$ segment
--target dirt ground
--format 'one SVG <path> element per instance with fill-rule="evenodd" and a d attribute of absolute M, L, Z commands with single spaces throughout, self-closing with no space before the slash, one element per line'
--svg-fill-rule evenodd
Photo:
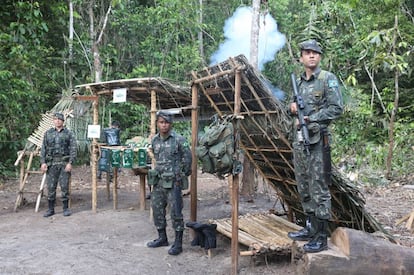
<path fill-rule="evenodd" d="M 170 256 L 167 252 L 169 247 L 151 249 L 146 247 L 146 243 L 156 237 L 156 232 L 149 215 L 149 200 L 146 201 L 146 211 L 139 210 L 139 178 L 124 168 L 120 174 L 120 186 L 118 192 L 118 209 L 113 211 L 113 201 L 106 198 L 105 181 L 99 181 L 98 192 L 98 213 L 91 212 L 91 188 L 89 167 L 75 167 L 72 177 L 72 217 L 63 217 L 61 203 L 58 202 L 55 215 L 49 218 L 42 217 L 47 205 L 46 197 L 42 198 L 39 212 L 35 213 L 36 192 L 40 184 L 40 177 L 32 176 L 25 190 L 34 192 L 25 192 L 23 205 L 17 212 L 13 211 L 18 185 L 17 180 L 0 183 L 0 274 L 168 274 L 231 274 L 231 240 L 221 235 L 217 235 L 217 246 L 210 259 L 203 248 L 190 245 L 192 238 L 188 229 L 184 232 L 183 253 L 177 256 Z M 366 188 L 362 191 L 366 197 L 368 209 L 403 246 L 414 247 L 414 237 L 404 225 L 395 226 L 396 221 L 413 210 L 414 192 L 414 177 L 407 177 L 381 188 Z M 210 219 L 231 217 L 231 206 L 228 202 L 228 189 L 227 181 L 222 181 L 208 174 L 199 174 L 197 221 L 204 222 Z M 296 267 L 290 263 L 290 258 L 255 258 L 248 256 L 239 256 L 239 274 L 295 274 Z M 259 190 L 252 200 L 241 197 L 239 211 L 241 215 L 248 213 L 265 212 L 275 207 L 276 198 L 272 189 L 265 184 L 259 186 Z M 184 218 L 189 219 L 190 196 L 184 196 Z M 174 239 L 170 221 L 167 231 L 171 244 Z M 239 250 L 248 250 L 242 245 Z"/>

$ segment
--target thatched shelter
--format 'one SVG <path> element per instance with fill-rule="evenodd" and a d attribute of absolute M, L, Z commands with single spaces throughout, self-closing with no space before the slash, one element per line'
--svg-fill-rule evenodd
<path fill-rule="evenodd" d="M 151 135 L 156 133 L 155 123 L 157 110 L 164 109 L 175 109 L 184 116 L 188 116 L 188 112 L 191 111 L 191 103 L 190 88 L 184 84 L 175 81 L 157 77 L 149 77 L 145 78 L 140 78 L 110 81 L 80 85 L 76 87 L 81 94 L 75 98 L 81 100 L 92 101 L 93 113 L 93 124 L 98 126 L 99 102 L 99 97 L 113 98 L 115 90 L 124 89 L 126 93 L 126 100 L 132 102 L 145 105 L 150 108 L 151 118 Z M 97 138 L 92 138 L 91 166 L 92 174 L 92 209 L 95 213 L 97 209 L 97 178 L 96 176 L 99 146 Z M 141 200 L 141 209 L 145 209 L 145 175 L 146 171 L 141 169 L 137 172 L 140 176 L 141 186 Z M 114 207 L 116 210 L 117 204 L 117 169 L 114 169 L 114 177 L 113 192 Z M 107 181 L 107 189 L 110 185 Z"/>
<path fill-rule="evenodd" d="M 285 112 L 286 107 L 279 99 L 274 96 L 274 88 L 264 76 L 250 65 L 245 56 L 241 55 L 193 73 L 193 82 L 202 92 L 199 101 L 201 111 L 211 108 L 221 116 L 234 113 L 235 99 L 234 93 L 237 73 L 240 74 L 240 114 L 243 118 L 239 123 L 240 146 L 260 174 L 275 190 L 289 210 L 288 217 L 303 225 L 304 214 L 301 206 L 293 171 L 291 140 L 289 141 L 291 117 Z M 332 227 L 343 226 L 363 230 L 368 232 L 383 231 L 380 224 L 364 209 L 365 201 L 358 188 L 340 174 L 338 170 L 334 168 L 331 190 L 332 198 Z"/>

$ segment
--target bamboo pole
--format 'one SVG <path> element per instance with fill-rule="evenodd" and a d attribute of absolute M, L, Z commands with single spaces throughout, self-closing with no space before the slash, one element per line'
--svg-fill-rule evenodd
<path fill-rule="evenodd" d="M 156 132 L 156 122 L 157 102 L 157 95 L 155 90 L 151 90 L 151 116 L 150 131 L 149 144 L 151 144 L 151 139 L 155 136 Z M 155 159 L 153 154 L 152 147 L 149 153 L 151 158 L 151 167 L 155 169 Z M 153 213 L 152 206 L 150 203 L 150 220 L 153 221 Z M 151 188 L 150 186 L 150 190 L 151 192 Z"/>
<path fill-rule="evenodd" d="M 25 149 L 23 150 L 18 152 L 18 156 L 14 164 L 14 166 L 17 166 L 20 162 L 23 157 L 24 157 L 26 151 Z"/>
<path fill-rule="evenodd" d="M 140 178 L 140 210 L 143 211 L 145 210 L 146 200 L 146 175 L 141 173 L 139 176 Z"/>
<path fill-rule="evenodd" d="M 113 167 L 113 209 L 116 210 L 118 206 L 118 172 L 118 167 Z"/>
<path fill-rule="evenodd" d="M 233 178 L 232 183 L 232 199 L 231 197 L 232 205 L 232 237 L 231 242 L 232 266 L 232 270 L 231 274 L 236 275 L 238 272 L 238 258 L 239 254 L 238 239 L 238 226 L 239 204 L 239 174 L 235 174 L 237 175 L 232 175 Z M 234 114 L 236 118 L 235 137 L 235 143 L 236 155 L 238 159 L 237 149 L 238 151 L 238 138 L 237 138 L 239 127 L 239 118 L 241 103 L 241 84 L 240 69 L 236 70 L 235 79 L 234 107 Z"/>
<path fill-rule="evenodd" d="M 44 187 L 46 180 L 46 173 L 44 173 L 42 177 L 41 184 L 39 190 L 39 192 L 37 196 L 35 208 L 35 212 L 37 213 L 39 209 L 41 199 L 43 192 Z"/>
<path fill-rule="evenodd" d="M 92 141 L 92 150 L 91 159 L 92 181 L 92 210 L 95 214 L 97 211 L 97 170 L 98 152 L 99 154 L 98 147 L 98 142 L 97 138 L 93 138 Z M 93 124 L 98 126 L 99 122 L 99 103 L 98 98 L 94 98 L 96 99 L 92 102 L 93 112 Z"/>
<path fill-rule="evenodd" d="M 196 84 L 202 83 L 202 82 L 217 78 L 221 76 L 222 76 L 233 73 L 234 72 L 234 68 L 228 70 L 219 72 L 215 74 L 204 77 L 197 79 L 193 80 L 193 83 Z"/>
<path fill-rule="evenodd" d="M 197 145 L 198 139 L 198 89 L 196 84 L 193 84 L 192 89 L 192 115 L 191 113 L 192 119 L 192 163 L 191 170 L 192 168 L 191 181 L 190 190 L 191 196 L 191 200 L 190 221 L 197 221 L 197 157 L 195 151 Z"/>

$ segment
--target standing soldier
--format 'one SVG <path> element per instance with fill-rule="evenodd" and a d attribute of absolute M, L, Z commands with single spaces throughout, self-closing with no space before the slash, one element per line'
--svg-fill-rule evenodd
<path fill-rule="evenodd" d="M 42 172 L 47 173 L 48 199 L 48 209 L 44 216 L 47 217 L 54 215 L 55 213 L 54 209 L 56 197 L 56 191 L 58 182 L 60 183 L 61 193 L 61 198 L 63 205 L 63 216 L 70 216 L 72 211 L 68 208 L 69 196 L 69 181 L 72 169 L 72 166 L 76 158 L 76 140 L 72 132 L 63 126 L 64 122 L 64 116 L 60 113 L 55 113 L 53 120 L 55 127 L 50 129 L 45 133 L 41 150 L 41 168 Z"/>
<path fill-rule="evenodd" d="M 296 130 L 300 127 L 298 119 L 294 119 L 295 123 L 294 132 L 295 139 L 293 143 L 294 153 L 293 157 L 295 169 L 295 175 L 302 206 L 306 216 L 306 227 L 298 232 L 289 232 L 288 236 L 293 240 L 310 241 L 303 246 L 306 252 L 317 252 L 327 249 L 328 222 L 331 217 L 331 195 L 329 189 L 331 173 L 330 147 L 329 143 L 330 135 L 328 128 L 329 124 L 340 116 L 343 110 L 342 98 L 336 75 L 320 69 L 319 64 L 321 60 L 322 50 L 315 40 L 309 40 L 300 44 L 301 55 L 300 60 L 304 67 L 304 71 L 297 82 L 299 89 L 298 96 L 302 97 L 304 105 L 302 111 L 309 133 L 309 144 L 304 144 L 301 132 Z M 290 104 L 290 111 L 292 115 L 297 115 L 298 111 L 296 101 Z"/>
<path fill-rule="evenodd" d="M 148 179 L 148 183 L 153 186 L 151 197 L 154 223 L 159 235 L 157 239 L 147 243 L 147 246 L 153 248 L 169 245 L 166 232 L 166 210 L 167 204 L 170 204 L 172 226 L 175 231 L 175 242 L 167 252 L 171 255 L 179 255 L 182 251 L 182 240 L 184 228 L 184 224 L 182 211 L 183 205 L 182 190 L 188 188 L 188 177 L 191 173 L 191 169 L 192 157 L 188 142 L 180 135 L 172 131 L 172 115 L 164 111 L 157 112 L 157 126 L 159 131 L 152 140 L 151 147 L 155 160 L 155 168 L 149 171 Z"/>

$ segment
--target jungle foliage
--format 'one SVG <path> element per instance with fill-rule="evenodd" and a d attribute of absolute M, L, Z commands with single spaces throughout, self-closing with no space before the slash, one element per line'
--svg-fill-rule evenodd
<path fill-rule="evenodd" d="M 144 0 L 140 1 L 120 0 L 22 1 L 4 0 L 0 6 L 0 77 L 2 85 L 0 93 L 0 150 L 3 156 L 0 166 L 0 176 L 13 176 L 15 172 L 14 163 L 17 151 L 23 148 L 27 138 L 37 126 L 42 114 L 50 109 L 59 101 L 63 90 L 70 89 L 77 85 L 95 81 L 91 23 L 96 36 L 106 23 L 99 46 L 102 80 L 156 76 L 185 81 L 189 80 L 188 72 L 208 65 L 210 57 L 224 40 L 223 27 L 225 22 L 239 6 L 250 6 L 250 0 Z M 407 0 L 332 0 L 282 0 L 262 2 L 262 12 L 271 14 L 277 20 L 279 30 L 288 38 L 285 47 L 277 53 L 274 60 L 267 63 L 263 72 L 273 83 L 288 94 L 291 90 L 289 76 L 292 71 L 299 72 L 301 67 L 298 61 L 298 43 L 304 39 L 317 38 L 324 48 L 323 67 L 334 72 L 341 81 L 346 102 L 346 111 L 342 119 L 334 125 L 335 144 L 334 161 L 347 169 L 367 166 L 376 171 L 386 171 L 390 143 L 392 148 L 392 175 L 396 176 L 412 171 L 414 166 L 414 103 L 414 80 L 411 75 L 414 65 L 414 3 Z M 144 107 L 131 104 L 117 105 L 107 103 L 101 119 L 103 125 L 108 123 L 108 113 L 112 119 L 120 120 L 126 136 L 142 135 L 148 132 L 149 115 Z M 73 4 L 74 32 L 73 42 L 68 38 L 69 14 L 69 3 Z"/>

